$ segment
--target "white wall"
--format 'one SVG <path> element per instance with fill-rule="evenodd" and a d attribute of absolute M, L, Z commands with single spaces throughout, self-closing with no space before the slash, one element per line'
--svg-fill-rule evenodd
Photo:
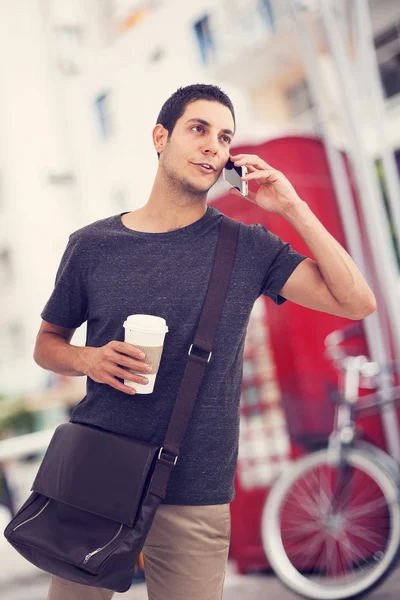
<path fill-rule="evenodd" d="M 20 0 L 16 3 L 0 2 L 0 64 L 4 85 L 2 92 L 2 148 L 4 159 L 4 202 L 5 206 L 3 242 L 10 247 L 14 270 L 13 288 L 3 299 L 0 325 L 2 329 L 14 319 L 21 320 L 24 325 L 26 342 L 24 355 L 13 355 L 10 345 L 2 348 L 3 358 L 0 369 L 0 390 L 25 389 L 42 380 L 43 374 L 27 356 L 31 355 L 35 336 L 39 323 L 38 314 L 42 307 L 45 296 L 44 290 L 48 290 L 53 282 L 59 251 L 73 222 L 74 191 L 67 188 L 56 188 L 48 182 L 48 175 L 69 172 L 70 166 L 65 148 L 63 123 L 60 117 L 51 61 L 49 56 L 41 11 L 42 2 L 35 0 Z"/>
<path fill-rule="evenodd" d="M 212 79 L 201 63 L 199 52 L 192 29 L 192 23 L 212 6 L 211 2 L 204 1 L 195 5 L 180 0 L 162 9 L 121 37 L 100 56 L 88 75 L 86 104 L 93 104 L 93 98 L 103 89 L 111 90 L 112 111 L 115 116 L 115 134 L 109 141 L 98 143 L 94 150 L 92 165 L 86 165 L 91 172 L 90 195 L 99 199 L 99 214 L 107 214 L 138 208 L 147 202 L 157 167 L 157 158 L 152 142 L 152 131 L 162 104 L 178 87 L 198 82 L 219 84 L 232 98 L 237 114 L 238 126 L 245 127 L 248 121 L 249 105 L 246 95 L 232 85 Z M 125 190 L 126 206 L 120 210 L 112 201 L 116 190 Z M 165 58 L 158 63 L 150 64 L 150 56 L 159 47 L 165 52 Z"/>
<path fill-rule="evenodd" d="M 204 0 L 194 6 L 182 0 L 177 0 L 121 36 L 112 44 L 107 46 L 96 0 L 66 4 L 57 0 L 20 0 L 16 3 L 0 3 L 0 68 L 5 85 L 0 108 L 3 128 L 0 153 L 4 158 L 4 184 L 6 209 L 1 217 L 0 240 L 6 238 L 13 255 L 15 276 L 13 286 L 0 298 L 0 330 L 5 333 L 9 324 L 15 317 L 22 320 L 26 338 L 25 348 L 17 356 L 7 351 L 6 333 L 0 341 L 5 358 L 0 364 L 0 392 L 31 391 L 45 381 L 48 375 L 34 363 L 32 356 L 36 334 L 40 325 L 40 313 L 53 288 L 56 270 L 70 233 L 83 225 L 119 212 L 140 207 L 147 201 L 157 166 L 157 157 L 152 145 L 151 133 L 162 104 L 178 87 L 197 82 L 220 84 L 236 105 L 238 125 L 246 122 L 248 107 L 246 96 L 230 85 L 211 80 L 201 64 L 199 51 L 191 28 L 192 22 L 210 8 L 212 0 Z M 55 29 L 65 24 L 83 28 L 83 34 L 78 75 L 67 77 L 57 67 L 60 50 Z M 95 98 L 105 90 L 110 90 L 115 133 L 106 141 L 100 140 L 94 105 Z M 71 185 L 51 185 L 47 176 L 73 174 Z M 150 65 L 150 55 L 159 47 L 165 50 L 165 60 Z M 85 325 L 73 337 L 74 344 L 84 344 Z"/>

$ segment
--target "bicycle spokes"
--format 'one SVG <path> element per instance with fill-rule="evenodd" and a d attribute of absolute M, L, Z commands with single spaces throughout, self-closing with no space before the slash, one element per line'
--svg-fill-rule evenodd
<path fill-rule="evenodd" d="M 390 514 L 386 499 L 376 482 L 362 470 L 352 467 L 345 470 L 324 464 L 303 475 L 295 484 L 287 495 L 281 511 L 281 522 L 282 540 L 285 550 L 293 565 L 301 572 L 307 572 L 311 577 L 324 578 L 326 585 L 331 579 L 334 584 L 340 578 L 348 579 L 359 575 L 378 561 L 384 555 L 390 532 Z"/>

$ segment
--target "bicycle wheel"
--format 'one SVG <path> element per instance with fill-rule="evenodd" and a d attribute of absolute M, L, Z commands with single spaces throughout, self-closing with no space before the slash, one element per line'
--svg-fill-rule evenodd
<path fill-rule="evenodd" d="M 264 550 L 271 565 L 279 579 L 296 593 L 313 600 L 340 600 L 360 597 L 377 585 L 388 575 L 396 560 L 400 537 L 400 519 L 397 486 L 393 478 L 363 450 L 352 449 L 347 452 L 344 469 L 329 462 L 327 450 L 318 451 L 296 462 L 274 485 L 267 499 L 262 516 L 262 538 Z"/>

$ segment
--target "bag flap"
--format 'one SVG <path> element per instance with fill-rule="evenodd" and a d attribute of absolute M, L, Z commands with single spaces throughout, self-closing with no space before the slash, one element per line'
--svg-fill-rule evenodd
<path fill-rule="evenodd" d="M 142 495 L 148 481 L 152 464 L 156 458 L 159 447 L 151 444 L 84 425 L 68 422 L 57 427 L 50 442 L 33 484 L 31 490 L 53 499 L 129 526 L 133 526 Z"/>

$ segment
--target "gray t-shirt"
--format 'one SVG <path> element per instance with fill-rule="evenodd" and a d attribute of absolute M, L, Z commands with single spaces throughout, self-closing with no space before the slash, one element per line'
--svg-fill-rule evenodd
<path fill-rule="evenodd" d="M 112 340 L 124 340 L 123 323 L 128 315 L 142 313 L 164 317 L 169 328 L 153 393 L 129 395 L 87 377 L 87 394 L 72 411 L 71 420 L 162 445 L 183 375 L 205 297 L 215 254 L 219 224 L 224 215 L 210 204 L 203 217 L 186 227 L 165 233 L 149 233 L 133 231 L 124 226 L 119 214 L 92 223 L 72 233 L 56 275 L 55 287 L 41 315 L 44 320 L 59 326 L 75 329 L 87 320 L 86 346 L 100 347 Z M 235 260 L 227 297 L 214 343 L 212 358 L 206 369 L 194 410 L 182 445 L 178 462 L 172 473 L 164 503 L 194 505 L 220 504 L 232 501 L 235 496 L 234 481 L 238 450 L 240 405 L 244 344 L 249 317 L 256 299 L 263 293 L 279 305 L 286 300 L 278 294 L 290 275 L 305 257 L 299 254 L 260 224 L 246 225 L 241 222 Z"/>

